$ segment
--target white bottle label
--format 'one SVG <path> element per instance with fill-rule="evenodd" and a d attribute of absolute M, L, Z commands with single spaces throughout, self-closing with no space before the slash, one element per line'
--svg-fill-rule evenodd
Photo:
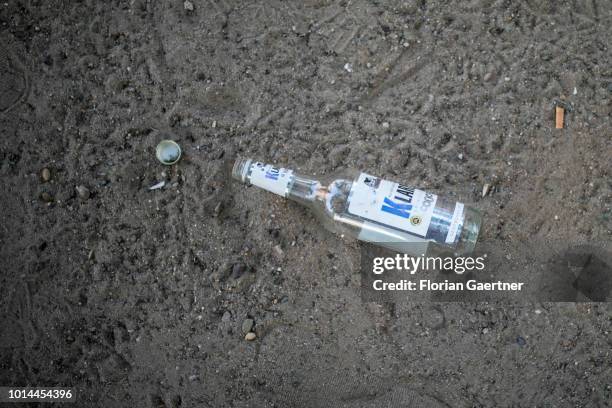
<path fill-rule="evenodd" d="M 286 197 L 289 185 L 293 178 L 293 171 L 283 168 L 279 168 L 259 162 L 251 164 L 250 175 L 250 183 L 267 191 Z"/>
<path fill-rule="evenodd" d="M 358 179 L 353 185 L 350 191 L 348 212 L 355 215 L 425 238 L 432 218 L 437 199 L 437 195 L 378 178 L 361 172 Z"/>

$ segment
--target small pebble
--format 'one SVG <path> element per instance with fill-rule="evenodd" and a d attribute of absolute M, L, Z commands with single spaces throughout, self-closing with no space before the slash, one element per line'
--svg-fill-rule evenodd
<path fill-rule="evenodd" d="M 457 155 L 459 156 L 457 156 L 459 160 L 463 160 L 464 155 L 461 153 L 459 154 Z"/>
<path fill-rule="evenodd" d="M 482 193 L 482 197 L 485 197 L 488 193 L 490 189 L 490 184 L 486 183 L 483 186 Z"/>
<path fill-rule="evenodd" d="M 43 182 L 46 182 L 50 181 L 51 177 L 51 173 L 49 169 L 48 168 L 44 168 L 41 172 L 41 178 Z"/>
<path fill-rule="evenodd" d="M 84 185 L 80 185 L 76 187 L 76 190 L 79 196 L 82 200 L 86 200 L 89 199 L 90 195 L 90 190 L 86 187 Z"/>
<path fill-rule="evenodd" d="M 424 326 L 428 327 L 428 328 L 437 330 L 442 328 L 445 326 L 446 322 L 445 316 L 443 310 L 433 307 L 423 311 L 423 322 Z"/>
<path fill-rule="evenodd" d="M 232 268 L 231 277 L 234 279 L 239 279 L 243 274 L 246 270 L 246 265 L 243 263 L 239 262 L 239 263 L 234 264 Z"/>
<path fill-rule="evenodd" d="M 184 2 L 184 9 L 188 11 L 192 11 L 194 10 L 194 6 L 192 2 L 188 0 L 187 0 L 185 1 Z"/>
<path fill-rule="evenodd" d="M 222 202 L 219 202 L 215 207 L 213 210 L 213 217 L 218 217 L 220 215 L 222 208 Z"/>
<path fill-rule="evenodd" d="M 164 187 L 166 183 L 165 181 L 161 181 L 150 187 L 149 186 L 149 190 L 155 190 L 160 189 Z"/>
<path fill-rule="evenodd" d="M 383 128 L 389 128 L 390 126 L 389 122 L 383 122 L 382 125 Z"/>
<path fill-rule="evenodd" d="M 250 332 L 245 335 L 245 340 L 250 341 L 252 341 L 256 339 L 256 334 L 252 332 Z"/>
<path fill-rule="evenodd" d="M 48 203 L 53 201 L 53 197 L 47 192 L 42 192 L 40 196 L 41 200 Z"/>
<path fill-rule="evenodd" d="M 242 332 L 245 334 L 247 334 L 252 331 L 252 329 L 254 326 L 254 320 L 249 318 L 247 319 L 245 319 L 242 324 Z"/>
<path fill-rule="evenodd" d="M 483 80 L 484 82 L 488 82 L 491 81 L 494 77 L 494 76 L 493 72 L 488 72 L 484 75 Z"/>
<path fill-rule="evenodd" d="M 350 63 L 346 63 L 344 66 L 344 68 L 347 72 L 352 73 L 353 71 L 352 65 Z"/>
<path fill-rule="evenodd" d="M 533 312 L 538 315 L 542 313 L 543 312 L 539 309 L 537 309 Z"/>

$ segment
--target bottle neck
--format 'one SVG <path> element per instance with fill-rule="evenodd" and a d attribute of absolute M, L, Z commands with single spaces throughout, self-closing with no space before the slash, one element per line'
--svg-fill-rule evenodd
<path fill-rule="evenodd" d="M 324 200 L 326 191 L 319 181 L 296 174 L 294 174 L 293 181 L 287 198 L 305 205 L 312 203 L 318 200 Z"/>
<path fill-rule="evenodd" d="M 257 162 L 251 159 L 238 159 L 235 163 L 232 172 L 233 178 L 246 184 L 251 184 L 268 191 L 282 196 L 306 205 L 310 202 L 314 202 L 322 193 L 322 188 L 320 182 L 294 173 L 293 170 L 275 167 L 274 165 Z"/>

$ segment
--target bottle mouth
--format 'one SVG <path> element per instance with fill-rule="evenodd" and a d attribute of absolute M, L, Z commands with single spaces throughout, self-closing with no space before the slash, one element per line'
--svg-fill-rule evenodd
<path fill-rule="evenodd" d="M 249 168 L 252 162 L 252 159 L 238 158 L 235 162 L 232 171 L 232 178 L 241 182 L 245 183 Z"/>

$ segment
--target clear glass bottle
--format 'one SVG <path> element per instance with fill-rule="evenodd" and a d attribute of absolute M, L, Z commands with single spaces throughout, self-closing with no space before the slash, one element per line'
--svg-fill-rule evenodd
<path fill-rule="evenodd" d="M 430 193 L 356 171 L 347 170 L 317 179 L 297 174 L 291 170 L 239 157 L 233 166 L 232 177 L 242 183 L 254 185 L 297 202 L 310 208 L 326 229 L 344 236 L 351 237 L 415 256 L 449 253 L 457 255 L 465 255 L 472 252 L 476 243 L 481 223 L 481 216 L 478 211 L 462 203 L 450 201 Z"/>

